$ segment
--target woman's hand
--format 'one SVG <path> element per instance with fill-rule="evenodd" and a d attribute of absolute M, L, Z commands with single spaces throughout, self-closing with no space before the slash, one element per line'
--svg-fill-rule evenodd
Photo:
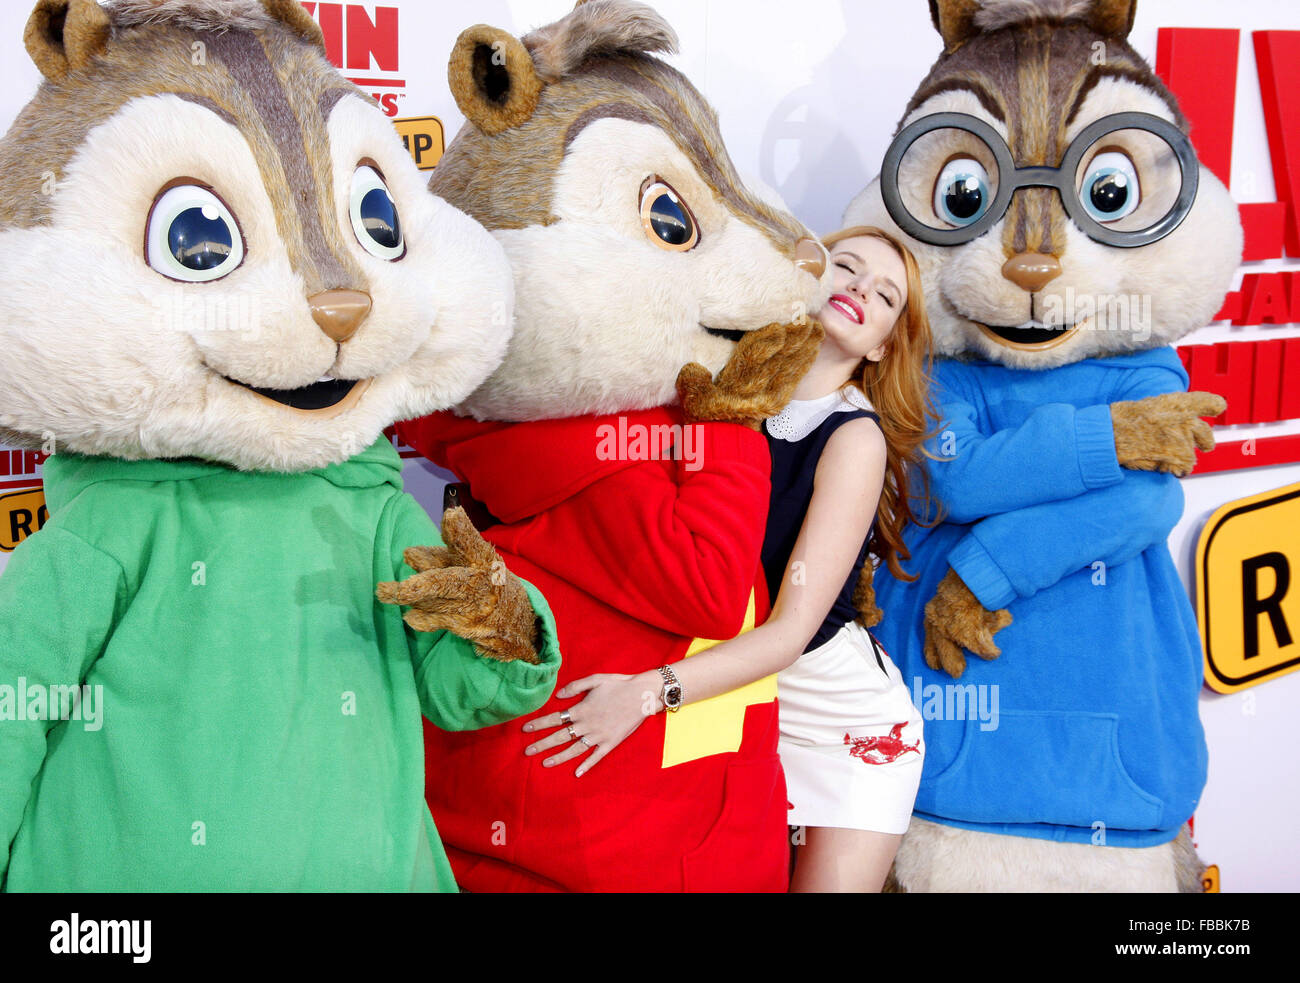
<path fill-rule="evenodd" d="M 637 675 L 595 674 L 569 683 L 557 692 L 557 697 L 567 699 L 586 693 L 585 698 L 567 710 L 535 718 L 522 726 L 525 732 L 531 733 L 552 728 L 560 728 L 526 748 L 525 755 L 533 755 L 568 744 L 565 749 L 543 761 L 545 767 L 556 766 L 590 751 L 590 755 L 578 766 L 575 776 L 583 775 L 632 733 L 646 717 L 662 710 L 661 699 L 662 685 L 658 672 Z"/>

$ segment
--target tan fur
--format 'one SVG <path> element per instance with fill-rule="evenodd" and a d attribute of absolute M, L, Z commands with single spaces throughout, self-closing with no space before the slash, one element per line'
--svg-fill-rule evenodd
<path fill-rule="evenodd" d="M 1226 401 L 1216 394 L 1203 392 L 1163 394 L 1139 400 L 1112 403 L 1110 407 L 1117 458 L 1122 467 L 1139 470 L 1168 472 L 1183 477 L 1190 473 L 1196 464 L 1196 448 L 1206 452 L 1213 450 L 1215 441 L 1211 428 L 1202 418 L 1217 416 L 1226 410 Z"/>
<path fill-rule="evenodd" d="M 858 614 L 855 620 L 865 628 L 871 628 L 879 624 L 883 619 L 883 611 L 877 606 L 874 588 L 874 567 L 869 557 L 861 569 L 853 594 L 852 603 Z"/>
<path fill-rule="evenodd" d="M 126 27 L 160 24 L 167 24 L 189 30 L 224 32 L 230 30 L 263 30 L 278 21 L 294 28 L 299 35 L 308 40 L 321 37 L 320 28 L 300 4 L 289 0 L 111 0 L 106 6 L 111 10 L 114 23 Z"/>
<path fill-rule="evenodd" d="M 957 50 L 970 37 L 977 32 L 975 18 L 980 9 L 979 0 L 930 0 L 931 15 L 935 26 L 943 39 L 946 51 L 951 52 Z"/>
<path fill-rule="evenodd" d="M 0 142 L 0 299 L 15 313 L 0 323 L 10 367 L 0 402 L 0 429 L 28 446 L 56 440 L 58 450 L 128 459 L 198 457 L 245 469 L 301 471 L 348 459 L 374 442 L 384 426 L 458 403 L 499 364 L 510 336 L 513 288 L 504 252 L 486 231 L 434 196 L 371 99 L 332 68 L 298 6 L 252 0 L 235 2 L 129 2 L 68 8 L 111 20 L 107 46 L 59 78 L 47 78 Z M 163 189 L 180 183 L 211 187 L 231 212 L 244 261 L 220 280 L 184 284 L 158 270 L 145 239 L 152 210 Z M 353 227 L 348 190 L 360 160 L 376 160 L 400 213 L 408 250 L 399 264 L 374 257 Z M 312 297 L 329 288 L 366 292 L 373 302 L 367 320 L 344 346 L 326 337 L 312 317 Z M 353 399 L 324 414 L 291 411 L 254 390 L 302 389 L 323 376 L 359 382 Z M 43 1 L 32 19 L 38 61 L 53 49 L 87 49 L 99 37 Z"/>
<path fill-rule="evenodd" d="M 1124 847 L 1084 843 L 1060 843 L 1050 840 L 990 833 L 937 824 L 914 815 L 890 873 L 899 891 L 930 893 L 982 892 L 1195 893 L 1202 889 L 1198 876 L 1203 868 L 1193 849 L 1185 824 L 1175 840 L 1151 847 Z"/>
<path fill-rule="evenodd" d="M 681 74 L 661 61 L 648 57 L 645 37 L 636 31 L 620 32 L 608 29 L 588 48 L 571 39 L 570 20 L 586 18 L 592 10 L 612 22 L 615 13 L 638 21 L 647 9 L 643 5 L 609 0 L 591 0 L 554 25 L 526 37 L 523 43 L 543 52 L 562 42 L 578 46 L 545 69 L 574 63 L 573 50 L 582 49 L 584 56 L 569 73 L 545 85 L 534 111 L 509 128 L 482 130 L 471 117 L 448 149 L 430 180 L 430 190 L 464 210 L 489 229 L 519 229 L 552 223 L 553 188 L 568 145 L 590 121 L 609 114 L 638 120 L 660 127 L 693 162 L 714 193 L 728 202 L 739 216 L 779 244 L 793 258 L 794 243 L 806 233 L 790 216 L 748 191 L 736 171 L 725 148 L 715 112 Z M 464 67 L 453 67 L 453 91 L 462 110 L 476 104 L 477 96 L 466 100 L 472 81 Z M 464 51 L 459 40 L 452 62 L 463 61 Z M 616 38 L 630 43 L 632 48 L 614 49 Z"/>
<path fill-rule="evenodd" d="M 445 511 L 440 528 L 446 547 L 412 547 L 404 551 L 404 560 L 416 573 L 405 581 L 379 583 L 375 594 L 381 602 L 412 607 L 403 618 L 414 630 L 429 632 L 445 630 L 472 642 L 480 655 L 505 662 L 520 660 L 536 665 L 538 636 L 537 617 L 521 580 L 508 571 L 492 546 L 481 537 L 461 507 Z"/>
<path fill-rule="evenodd" d="M 467 120 L 434 171 L 428 187 L 493 231 L 515 270 L 517 304 L 514 337 L 502 366 L 456 412 L 481 420 L 520 421 L 631 411 L 672 404 L 680 397 L 677 381 L 683 364 L 699 363 L 687 383 L 703 392 L 732 355 L 738 336 L 817 308 L 829 294 L 829 278 L 796 264 L 799 243 L 811 234 L 774 199 L 751 191 L 733 166 L 714 111 L 686 77 L 652 53 L 672 44 L 671 30 L 641 4 L 626 0 L 593 0 L 523 39 L 534 64 L 521 64 L 508 52 L 503 64 L 485 63 L 483 44 L 471 63 L 466 45 L 459 47 L 451 73 Z M 667 250 L 639 214 L 651 182 L 668 184 L 684 204 L 699 235 L 690 250 Z M 508 102 L 516 85 L 534 75 L 547 78 L 533 111 L 506 118 L 483 103 Z M 758 411 L 751 407 L 730 407 L 748 420 Z M 480 40 L 506 40 L 496 31 Z"/>
<path fill-rule="evenodd" d="M 555 82 L 577 71 L 588 58 L 628 54 L 676 53 L 679 40 L 673 28 L 648 6 L 640 3 L 614 3 L 607 0 L 587 0 L 578 5 L 572 15 L 524 36 L 523 42 L 535 61 L 539 75 L 545 83 Z"/>
<path fill-rule="evenodd" d="M 1204 877 L 1207 867 L 1195 850 L 1188 827 L 1185 824 L 1172 844 L 1176 886 L 1179 893 L 1204 893 L 1205 889 Z"/>
<path fill-rule="evenodd" d="M 100 56 L 94 81 L 72 74 L 63 85 L 46 84 L 21 112 L 0 147 L 0 168 L 10 175 L 0 199 L 0 226 L 30 227 L 45 224 L 53 206 L 53 196 L 45 192 L 46 174 L 58 179 L 92 128 L 132 100 L 162 92 L 181 94 L 210 103 L 236 119 L 248 120 L 257 117 L 248 93 L 217 58 L 209 56 L 201 72 L 194 67 L 189 46 L 165 42 L 172 25 L 155 19 L 117 23 L 113 46 Z M 306 56 L 296 48 L 298 36 L 263 13 L 264 38 L 284 63 L 283 86 L 301 119 L 319 114 L 318 103 L 326 92 L 339 89 L 362 94 L 321 59 Z M 314 290 L 334 288 L 311 255 L 301 226 L 293 220 L 298 208 L 294 190 L 287 186 L 265 131 L 254 125 L 245 129 L 285 225 L 281 231 L 295 257 L 309 273 L 307 285 Z M 352 274 L 352 288 L 365 286 L 332 216 L 321 215 L 331 251 L 340 266 Z M 313 139 L 313 128 L 305 127 L 309 160 L 315 164 L 315 178 L 327 188 L 332 179 L 326 171 L 328 156 L 325 146 Z M 212 38 L 229 33 L 213 30 Z"/>
<path fill-rule="evenodd" d="M 774 324 L 747 334 L 738 342 L 734 354 L 715 380 L 704 366 L 694 363 L 684 366 L 678 378 L 679 391 L 686 422 L 732 422 L 758 431 L 764 419 L 776 415 L 790 400 L 796 387 L 815 359 L 824 331 L 819 323 L 807 317 L 802 323 Z"/>
<path fill-rule="evenodd" d="M 973 17 L 973 25 L 981 31 L 994 31 L 1008 26 L 1021 25 L 1047 20 L 1083 19 L 1088 15 L 1093 5 L 1093 0 L 982 0 L 980 9 Z"/>
<path fill-rule="evenodd" d="M 519 40 L 503 30 L 486 25 L 477 25 L 462 32 L 458 38 L 450 58 L 448 73 L 449 88 L 459 107 L 471 123 L 487 134 L 494 135 L 523 124 L 533 115 L 543 86 L 528 51 Z M 509 86 L 504 100 L 487 98 L 484 93 L 484 80 L 479 74 L 495 65 L 495 59 L 504 56 L 501 73 L 509 77 Z"/>
<path fill-rule="evenodd" d="M 965 668 L 964 648 L 987 660 L 996 658 L 1002 653 L 991 636 L 1012 622 L 1012 615 L 1005 608 L 995 612 L 988 612 L 954 570 L 949 569 L 937 587 L 935 595 L 926 605 L 924 619 L 926 632 L 924 654 L 929 667 L 936 670 L 941 668 L 955 678 L 960 678 Z"/>
<path fill-rule="evenodd" d="M 71 72 L 84 68 L 106 45 L 111 29 L 109 19 L 103 8 L 90 0 L 40 0 L 27 23 L 24 38 L 26 48 L 38 68 L 47 79 L 62 80 Z"/>

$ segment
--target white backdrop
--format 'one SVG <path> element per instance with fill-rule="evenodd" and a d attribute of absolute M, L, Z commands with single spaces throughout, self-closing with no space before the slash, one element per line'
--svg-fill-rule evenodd
<path fill-rule="evenodd" d="M 906 101 L 940 50 L 924 0 L 651 0 L 678 30 L 683 50 L 673 60 L 719 109 L 723 132 L 738 167 L 777 189 L 799 217 L 820 234 L 835 230 L 846 202 L 873 177 Z M 1300 887 L 1300 672 L 1227 697 L 1203 690 L 1201 712 L 1210 744 L 1210 777 L 1196 819 L 1196 838 L 1203 859 L 1219 867 L 1224 891 L 1295 890 Z M 520 33 L 560 17 L 571 8 L 570 0 L 391 0 L 357 5 L 377 21 L 376 7 L 398 8 L 401 59 L 395 69 L 373 63 L 369 71 L 350 70 L 371 91 L 387 93 L 399 117 L 438 115 L 450 140 L 462 122 L 446 87 L 445 61 L 458 32 L 473 23 L 485 22 Z M 1242 29 L 1231 189 L 1239 202 L 1275 200 L 1250 30 L 1300 29 L 1300 5 L 1291 0 L 1140 0 L 1131 42 L 1154 63 L 1159 27 L 1233 27 Z M 1300 481 L 1300 463 L 1186 478 L 1186 512 L 1169 543 L 1189 589 L 1197 537 L 1211 512 L 1228 501 Z M 0 0 L 0 125 L 6 128 L 40 80 L 20 44 L 32 0 Z M 1193 344 L 1259 337 L 1261 329 L 1271 338 L 1300 336 L 1300 325 L 1265 329 L 1214 324 L 1185 339 Z M 441 476 L 427 463 L 411 461 L 405 470 L 409 488 L 436 514 L 440 509 Z M 1222 441 L 1300 431 L 1300 420 L 1220 428 Z M 1287 259 L 1248 264 L 1247 271 L 1300 270 L 1300 261 Z"/>

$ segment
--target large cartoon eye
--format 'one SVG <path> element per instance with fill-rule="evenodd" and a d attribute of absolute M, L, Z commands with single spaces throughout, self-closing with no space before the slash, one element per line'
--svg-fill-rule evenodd
<path fill-rule="evenodd" d="M 405 256 L 406 248 L 396 206 L 382 176 L 372 167 L 364 164 L 357 168 L 352 180 L 350 212 L 354 232 L 360 244 L 372 255 L 382 260 L 395 261 Z"/>
<path fill-rule="evenodd" d="M 171 279 L 193 283 L 210 282 L 227 276 L 241 265 L 244 255 L 244 243 L 238 223 L 229 208 L 209 189 L 199 184 L 177 184 L 165 190 L 156 198 L 149 216 L 146 237 L 146 258 L 151 268 Z"/>
<path fill-rule="evenodd" d="M 652 243 L 667 250 L 683 252 L 693 249 L 700 241 L 699 229 L 688 205 L 667 182 L 655 176 L 643 183 L 640 199 L 640 213 L 645 233 Z"/>
<path fill-rule="evenodd" d="M 988 209 L 992 201 L 989 176 L 983 165 L 972 158 L 960 157 L 949 161 L 943 168 L 935 184 L 933 203 L 934 213 L 942 220 L 958 227 L 968 226 L 977 221 Z"/>
<path fill-rule="evenodd" d="M 1141 198 L 1137 172 L 1133 161 L 1124 153 L 1117 151 L 1107 151 L 1097 155 L 1089 165 L 1080 187 L 1080 199 L 1088 215 L 1097 221 L 1105 223 L 1114 222 L 1131 214 L 1137 209 Z"/>

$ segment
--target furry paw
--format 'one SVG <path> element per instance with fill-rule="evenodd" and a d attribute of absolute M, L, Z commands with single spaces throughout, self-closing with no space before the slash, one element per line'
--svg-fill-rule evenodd
<path fill-rule="evenodd" d="M 870 628 L 879 624 L 883 618 L 883 611 L 877 606 L 873 583 L 874 575 L 874 568 L 869 556 L 861 568 L 852 598 L 852 604 L 859 614 L 855 620 L 864 628 Z"/>
<path fill-rule="evenodd" d="M 383 603 L 410 606 L 403 619 L 414 630 L 428 632 L 446 630 L 471 642 L 480 655 L 498 660 L 537 663 L 537 619 L 522 582 L 507 569 L 491 545 L 480 536 L 461 507 L 445 511 L 442 527 L 444 547 L 412 547 L 404 550 L 404 560 L 417 574 L 400 582 L 387 582 L 377 585 L 376 596 Z"/>
<path fill-rule="evenodd" d="M 1216 444 L 1210 426 L 1201 417 L 1215 417 L 1226 409 L 1226 400 L 1208 391 L 1164 394 L 1133 401 L 1123 401 L 1110 404 L 1117 458 L 1121 466 L 1129 469 L 1167 472 L 1182 477 L 1191 472 L 1196 464 L 1195 450 L 1210 451 Z"/>
<path fill-rule="evenodd" d="M 924 656 L 930 668 L 945 671 L 954 678 L 959 678 L 964 671 L 966 663 L 963 648 L 986 660 L 996 659 L 1002 652 L 993 640 L 993 634 L 1012 622 L 1012 615 L 1005 609 L 991 612 L 984 608 L 954 570 L 950 569 L 937 587 L 935 596 L 927 603 L 924 614 L 925 631 Z"/>
<path fill-rule="evenodd" d="M 732 355 L 715 380 L 704 366 L 694 363 L 686 365 L 679 374 L 677 385 L 686 422 L 733 422 L 758 430 L 765 419 L 778 413 L 789 401 L 795 388 L 814 360 L 824 334 L 822 327 L 815 319 L 806 318 L 801 322 L 771 325 L 748 333 L 737 343 Z"/>

